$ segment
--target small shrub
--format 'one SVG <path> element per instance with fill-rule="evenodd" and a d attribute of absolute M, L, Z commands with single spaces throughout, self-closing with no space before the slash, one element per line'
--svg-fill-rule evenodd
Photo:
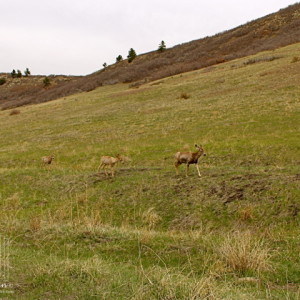
<path fill-rule="evenodd" d="M 149 81 L 148 80 L 146 77 L 145 79 L 131 83 L 130 85 L 129 83 L 129 88 L 138 88 L 144 84 L 145 84 Z"/>
<path fill-rule="evenodd" d="M 253 64 L 259 61 L 256 59 L 250 59 L 246 61 L 245 60 L 244 65 L 248 65 Z"/>
<path fill-rule="evenodd" d="M 50 86 L 51 84 L 49 77 L 45 77 L 43 81 L 44 88 L 46 88 Z"/>
<path fill-rule="evenodd" d="M 293 57 L 292 61 L 291 62 L 291 63 L 295 63 L 300 61 L 300 58 L 298 57 Z"/>
<path fill-rule="evenodd" d="M 244 62 L 244 65 L 248 65 L 257 63 L 262 62 L 270 62 L 275 60 L 278 59 L 283 58 L 280 56 L 263 56 L 265 57 L 260 57 L 248 59 L 248 60 Z"/>
<path fill-rule="evenodd" d="M 255 239 L 249 231 L 244 232 L 235 232 L 234 234 L 228 235 L 222 244 L 219 250 L 219 254 L 228 267 L 234 271 L 241 273 L 248 271 L 258 272 L 263 271 L 270 269 L 270 250 L 267 248 L 262 240 Z"/>
<path fill-rule="evenodd" d="M 37 217 L 33 217 L 35 218 L 30 219 L 29 224 L 29 230 L 32 232 L 36 232 L 40 230 L 41 228 L 41 219 Z"/>
<path fill-rule="evenodd" d="M 20 114 L 20 110 L 14 109 L 10 112 L 9 116 L 10 115 L 11 116 L 12 115 L 16 115 Z"/>
<path fill-rule="evenodd" d="M 246 207 L 242 209 L 239 212 L 239 219 L 242 221 L 248 221 L 252 219 L 253 217 L 253 209 L 250 207 Z"/>
<path fill-rule="evenodd" d="M 161 217 L 155 212 L 154 208 L 150 208 L 142 214 L 142 219 L 144 224 L 147 225 L 148 229 L 154 229 L 155 226 L 161 221 Z"/>
<path fill-rule="evenodd" d="M 225 62 L 227 61 L 223 58 L 216 58 L 215 62 L 216 64 L 220 64 Z"/>
<path fill-rule="evenodd" d="M 180 99 L 189 99 L 190 97 L 190 95 L 186 93 L 183 92 L 182 94 L 181 92 Z"/>
<path fill-rule="evenodd" d="M 0 78 L 0 85 L 2 85 L 6 83 L 6 79 L 4 78 Z"/>
<path fill-rule="evenodd" d="M 225 82 L 225 79 L 221 78 L 219 79 L 218 79 L 214 82 L 217 84 L 221 84 Z"/>
<path fill-rule="evenodd" d="M 136 82 L 129 84 L 129 88 L 139 88 L 143 83 L 141 81 L 137 81 L 139 82 Z"/>

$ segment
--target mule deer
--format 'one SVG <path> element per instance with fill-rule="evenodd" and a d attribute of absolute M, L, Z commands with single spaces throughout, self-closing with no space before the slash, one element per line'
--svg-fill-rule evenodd
<path fill-rule="evenodd" d="M 195 144 L 195 147 L 199 150 L 195 152 L 177 152 L 175 155 L 175 166 L 177 175 L 179 174 L 178 167 L 182 164 L 186 164 L 186 176 L 188 176 L 189 166 L 191 164 L 196 164 L 196 166 L 198 173 L 199 177 L 201 177 L 201 175 L 198 164 L 198 160 L 203 154 L 203 156 L 207 155 L 205 154 L 203 149 L 202 146 L 197 146 L 199 145 Z"/>
<path fill-rule="evenodd" d="M 114 177 L 115 169 L 116 166 L 118 162 L 122 162 L 126 160 L 123 156 L 118 154 L 116 157 L 106 156 L 102 156 L 100 162 L 100 164 L 97 171 L 99 174 L 100 169 L 103 168 L 105 172 L 105 175 L 108 176 L 107 169 L 108 168 L 112 169 L 111 170 L 111 176 Z"/>
<path fill-rule="evenodd" d="M 43 156 L 42 159 L 42 164 L 43 162 L 46 166 L 46 164 L 51 164 L 53 159 L 54 159 L 54 156 Z"/>

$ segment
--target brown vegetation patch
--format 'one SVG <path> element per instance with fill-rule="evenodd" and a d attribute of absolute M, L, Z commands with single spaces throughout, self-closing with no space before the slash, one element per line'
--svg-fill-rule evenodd
<path fill-rule="evenodd" d="M 14 109 L 10 111 L 9 115 L 12 116 L 13 115 L 17 115 L 21 113 L 20 110 Z"/>
<path fill-rule="evenodd" d="M 188 93 L 182 92 L 184 93 L 181 93 L 179 98 L 182 99 L 189 99 L 191 97 Z"/>
<path fill-rule="evenodd" d="M 300 57 L 293 57 L 292 61 L 291 62 L 291 63 L 295 63 L 300 61 Z"/>
<path fill-rule="evenodd" d="M 243 65 L 249 65 L 261 62 L 270 62 L 275 60 L 278 59 L 282 58 L 282 56 L 264 56 L 262 57 L 258 57 L 249 59 L 243 63 L 245 64 Z"/>

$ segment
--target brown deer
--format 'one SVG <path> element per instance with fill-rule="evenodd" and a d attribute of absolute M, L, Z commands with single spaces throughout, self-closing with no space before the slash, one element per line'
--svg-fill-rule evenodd
<path fill-rule="evenodd" d="M 203 149 L 202 146 L 197 146 L 199 145 L 195 144 L 195 147 L 199 150 L 195 152 L 177 152 L 175 155 L 175 166 L 177 175 L 179 174 L 178 167 L 182 164 L 186 164 L 186 176 L 188 176 L 189 166 L 191 164 L 195 164 L 198 172 L 199 177 L 201 177 L 201 173 L 200 173 L 198 164 L 198 160 L 203 154 L 203 156 L 207 155 L 205 154 Z"/>
<path fill-rule="evenodd" d="M 115 169 L 116 166 L 118 162 L 122 162 L 127 160 L 126 158 L 121 155 L 118 154 L 116 157 L 106 156 L 102 156 L 100 162 L 100 164 L 97 171 L 99 174 L 100 169 L 103 168 L 105 172 L 105 175 L 108 176 L 107 169 L 108 168 L 112 169 L 111 170 L 111 176 L 114 177 Z"/>
<path fill-rule="evenodd" d="M 42 163 L 46 165 L 47 164 L 51 164 L 53 159 L 54 159 L 54 156 L 43 156 L 42 159 Z"/>

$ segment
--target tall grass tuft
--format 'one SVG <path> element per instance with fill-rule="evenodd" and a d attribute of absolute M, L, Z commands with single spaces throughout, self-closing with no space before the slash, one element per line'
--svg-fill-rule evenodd
<path fill-rule="evenodd" d="M 142 216 L 143 224 L 147 226 L 150 230 L 155 228 L 156 225 L 162 220 L 160 216 L 158 214 L 152 206 L 151 208 L 150 208 L 142 214 Z"/>
<path fill-rule="evenodd" d="M 216 286 L 214 278 L 209 277 L 205 277 L 198 279 L 186 276 L 179 272 L 174 272 L 174 270 L 168 270 L 157 267 L 152 267 L 145 272 L 141 272 L 140 280 L 143 284 L 137 287 L 137 288 L 134 292 L 135 296 L 132 298 L 133 300 L 156 299 L 187 299 L 191 300 L 202 299 L 217 299 L 215 295 Z"/>
<path fill-rule="evenodd" d="M 221 258 L 231 270 L 240 273 L 244 273 L 247 271 L 257 272 L 266 271 L 271 269 L 271 265 L 270 258 L 271 257 L 270 250 L 263 241 L 253 237 L 250 231 L 240 232 L 238 231 L 228 235 L 219 248 L 219 254 Z"/>

